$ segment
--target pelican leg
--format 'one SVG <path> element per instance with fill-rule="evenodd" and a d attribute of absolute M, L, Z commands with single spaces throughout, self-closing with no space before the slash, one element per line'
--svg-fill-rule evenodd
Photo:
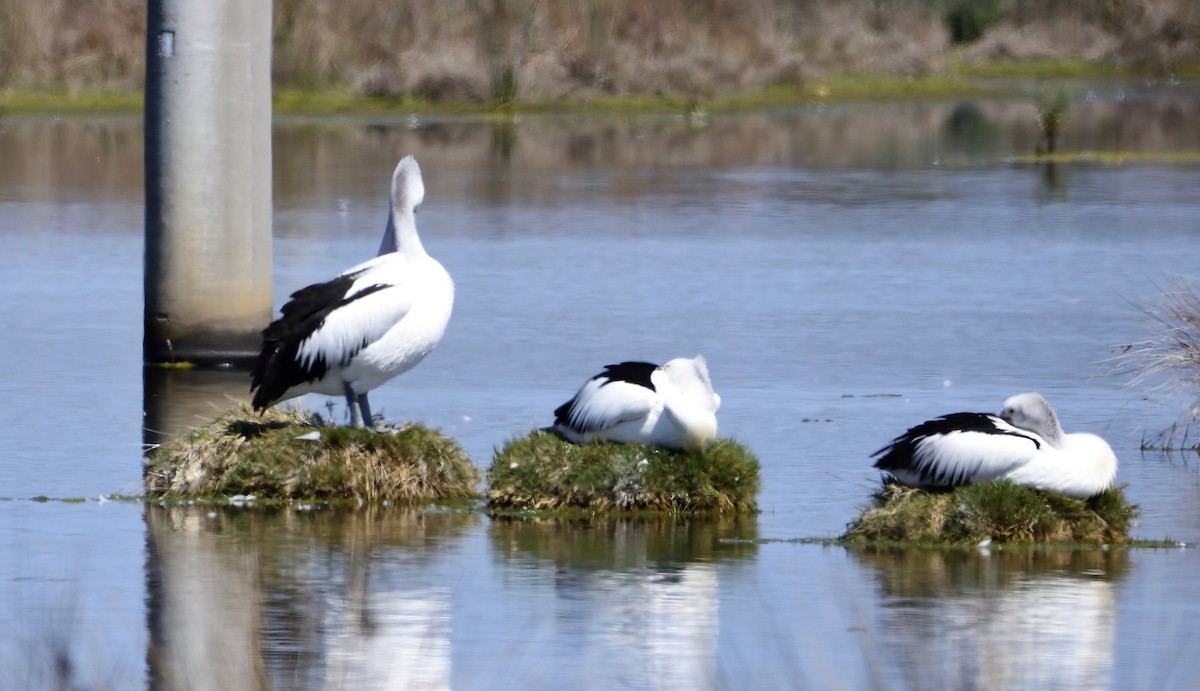
<path fill-rule="evenodd" d="M 367 428 L 374 428 L 374 422 L 366 392 L 357 396 L 358 409 Z"/>
<path fill-rule="evenodd" d="M 344 393 L 351 418 L 351 427 L 360 428 L 364 426 L 362 414 L 359 404 L 359 397 L 353 390 L 349 383 L 344 383 Z"/>

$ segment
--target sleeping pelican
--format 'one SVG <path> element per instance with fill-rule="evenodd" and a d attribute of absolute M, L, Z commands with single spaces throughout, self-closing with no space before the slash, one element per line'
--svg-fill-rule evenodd
<path fill-rule="evenodd" d="M 347 270 L 328 282 L 314 284 L 293 293 L 289 302 L 282 307 L 282 316 L 263 330 L 263 345 L 252 370 L 253 407 L 258 410 L 307 393 L 345 396 L 353 426 L 373 425 L 367 392 L 415 366 L 437 346 L 451 316 L 454 294 L 454 283 L 440 263 L 425 252 L 417 232 L 415 213 L 425 194 L 419 165 L 410 155 L 398 162 L 392 177 L 389 218 L 378 256 Z"/>
<path fill-rule="evenodd" d="M 872 455 L 879 458 L 874 465 L 905 485 L 935 488 L 996 480 L 1001 480 L 1082 499 L 1099 494 L 1112 485 L 1117 469 L 1117 460 L 1110 446 L 1100 437 L 1087 433 L 1065 434 L 1052 408 L 1039 393 L 1021 393 L 1008 398 L 1001 414 L 955 413 L 924 422 L 912 428 Z"/>
<path fill-rule="evenodd" d="M 654 444 L 672 449 L 703 449 L 717 438 L 716 414 L 721 398 L 713 391 L 705 359 L 701 356 L 673 359 L 661 367 L 647 362 L 630 361 L 607 365 L 603 371 L 586 381 L 573 398 L 556 409 L 553 429 L 570 442 L 581 444 L 606 441 L 620 443 Z"/>

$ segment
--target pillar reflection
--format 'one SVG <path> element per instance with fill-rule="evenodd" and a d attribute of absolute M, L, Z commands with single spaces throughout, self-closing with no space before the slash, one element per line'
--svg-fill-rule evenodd
<path fill-rule="evenodd" d="M 147 657 L 152 689 L 189 689 L 451 688 L 451 576 L 458 562 L 459 538 L 481 520 L 475 515 L 403 507 L 248 509 L 225 507 L 147 505 L 145 515 L 149 544 L 147 570 L 150 643 Z"/>
<path fill-rule="evenodd" d="M 210 369 L 191 368 L 187 369 L 146 366 L 143 370 L 143 443 L 145 449 L 151 450 L 191 428 L 207 423 L 240 404 L 249 404 L 249 374 L 243 369 L 226 368 Z"/>

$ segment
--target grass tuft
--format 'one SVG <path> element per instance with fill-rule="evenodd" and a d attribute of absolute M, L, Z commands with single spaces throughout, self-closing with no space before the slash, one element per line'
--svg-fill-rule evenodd
<path fill-rule="evenodd" d="M 988 539 L 1002 543 L 1077 544 L 1123 544 L 1129 542 L 1128 532 L 1137 513 L 1137 507 L 1126 502 L 1121 488 L 1114 488 L 1088 500 L 1080 500 L 1004 482 L 988 482 L 962 486 L 950 491 L 929 491 L 892 483 L 886 484 L 874 495 L 872 504 L 848 528 L 842 539 L 853 542 L 940 544 L 974 544 Z"/>
<path fill-rule="evenodd" d="M 549 432 L 534 431 L 524 437 L 512 439 L 496 452 L 488 476 L 490 506 L 494 509 L 517 510 L 555 510 L 566 509 L 689 512 L 754 512 L 760 484 L 759 460 L 745 448 L 732 440 L 721 440 L 702 452 L 677 452 L 650 445 L 597 444 L 584 446 L 572 444 Z"/>
<path fill-rule="evenodd" d="M 1117 371 L 1130 376 L 1130 384 L 1144 388 L 1151 396 L 1166 401 L 1182 395 L 1191 399 L 1177 421 L 1151 438 L 1143 440 L 1142 449 L 1163 450 L 1188 448 L 1200 451 L 1200 336 L 1200 294 L 1183 279 L 1164 291 L 1162 303 L 1157 307 L 1141 307 L 1142 311 L 1153 319 L 1160 328 L 1159 333 L 1148 339 L 1123 346 L 1120 354 L 1115 358 Z"/>
<path fill-rule="evenodd" d="M 480 472 L 455 441 L 421 425 L 411 424 L 395 430 L 371 430 L 319 425 L 304 411 L 271 409 L 259 416 L 243 406 L 159 449 L 145 462 L 144 487 L 147 496 L 158 498 L 197 498 L 252 494 L 260 500 L 306 499 L 417 502 L 476 498 Z M 317 440 L 297 439 L 315 432 L 321 434 Z"/>

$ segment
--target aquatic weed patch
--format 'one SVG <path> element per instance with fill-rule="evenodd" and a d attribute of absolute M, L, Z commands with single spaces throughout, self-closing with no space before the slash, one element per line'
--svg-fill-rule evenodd
<path fill-rule="evenodd" d="M 369 430 L 316 424 L 311 415 L 301 411 L 270 409 L 260 416 L 242 406 L 156 450 L 145 463 L 144 486 L 147 496 L 169 498 L 253 495 L 261 499 L 357 499 L 368 502 L 384 501 L 419 502 L 476 497 L 480 472 L 455 441 L 425 426 L 411 424 L 395 429 Z"/>
<path fill-rule="evenodd" d="M 691 512 L 751 512 L 756 510 L 756 498 L 760 485 L 760 465 L 757 457 L 733 440 L 721 440 L 701 452 L 678 452 L 655 446 L 610 444 L 574 445 L 549 432 L 534 431 L 524 437 L 512 439 L 496 452 L 488 476 L 488 499 L 490 508 L 512 510 L 555 510 L 566 509 Z"/>
<path fill-rule="evenodd" d="M 872 504 L 849 527 L 841 539 L 852 542 L 883 542 L 968 544 L 989 540 L 1004 543 L 1073 544 L 1122 544 L 1130 542 L 1128 532 L 1137 514 L 1137 507 L 1127 502 L 1121 488 L 1113 488 L 1086 501 L 1004 482 L 988 482 L 962 486 L 950 491 L 931 491 L 887 483 L 874 495 Z"/>

